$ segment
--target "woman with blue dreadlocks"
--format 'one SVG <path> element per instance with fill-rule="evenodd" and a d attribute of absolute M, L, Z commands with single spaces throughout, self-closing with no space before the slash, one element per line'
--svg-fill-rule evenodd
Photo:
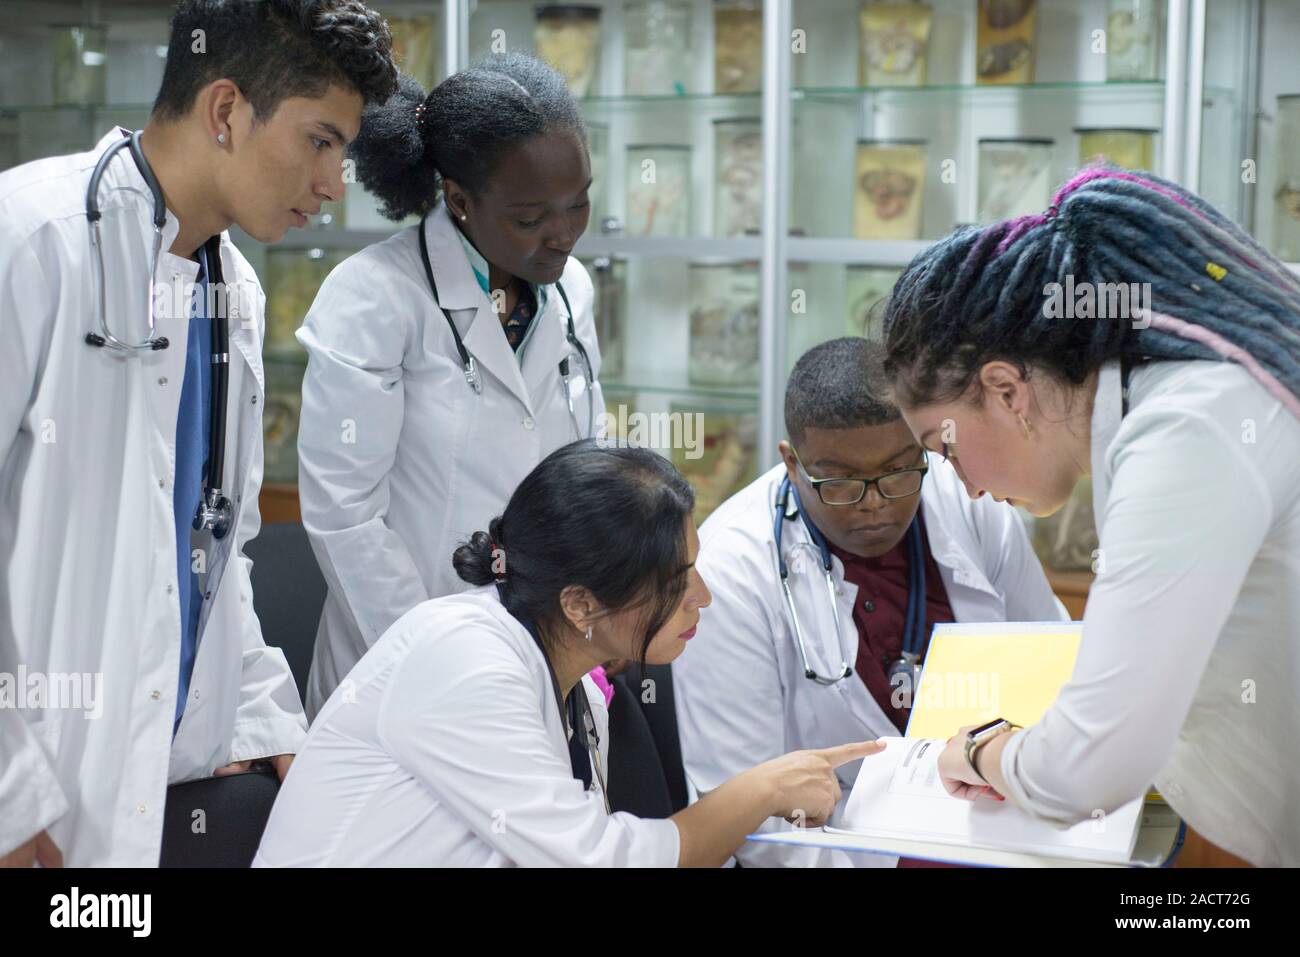
<path fill-rule="evenodd" d="M 1090 167 L 1062 187 L 1045 214 L 960 230 L 917 256 L 896 285 L 884 318 L 888 370 L 902 415 L 921 443 L 952 460 L 973 498 L 987 494 L 1045 516 L 1064 504 L 1080 476 L 1091 475 L 1099 540 L 1080 650 L 1073 677 L 1038 724 L 962 730 L 941 756 L 940 769 L 950 794 L 971 799 L 991 789 L 1040 817 L 1074 824 L 1137 798 L 1153 782 L 1190 827 L 1226 851 L 1256 865 L 1300 866 L 1300 410 L 1300 281 L 1219 211 L 1177 185 L 1147 173 Z"/>

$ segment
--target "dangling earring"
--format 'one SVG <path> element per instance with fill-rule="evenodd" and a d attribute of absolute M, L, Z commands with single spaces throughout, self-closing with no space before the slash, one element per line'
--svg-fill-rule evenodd
<path fill-rule="evenodd" d="M 1019 418 L 1025 433 L 1025 436 L 1027 440 L 1031 438 L 1031 430 L 1023 414 L 1019 414 Z"/>
<path fill-rule="evenodd" d="M 585 633 L 585 638 L 587 642 L 591 642 L 592 638 L 593 628 L 589 625 Z"/>

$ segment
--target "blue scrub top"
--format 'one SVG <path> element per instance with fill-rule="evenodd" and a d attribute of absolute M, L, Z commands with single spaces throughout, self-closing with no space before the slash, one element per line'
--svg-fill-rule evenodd
<path fill-rule="evenodd" d="M 192 521 L 201 500 L 208 453 L 208 437 L 211 415 L 211 339 L 210 320 L 207 315 L 208 265 L 205 247 L 199 247 L 198 256 L 200 265 L 189 322 L 185 370 L 177 419 L 174 509 L 181 622 L 181 643 L 179 677 L 174 732 L 178 729 L 184 710 L 197 651 L 199 624 L 203 599 L 198 576 L 193 569 L 191 535 Z"/>

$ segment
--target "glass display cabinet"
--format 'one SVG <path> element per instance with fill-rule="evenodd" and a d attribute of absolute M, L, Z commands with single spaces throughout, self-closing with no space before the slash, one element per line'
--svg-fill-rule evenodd
<path fill-rule="evenodd" d="M 843 334 L 878 335 L 881 307 L 897 274 L 916 253 L 957 225 L 1042 209 L 1055 186 L 1097 154 L 1144 167 L 1200 190 L 1288 262 L 1300 262 L 1300 77 L 1292 63 L 1300 28 L 1300 5 L 1286 0 L 605 0 L 553 5 L 530 0 L 373 1 L 390 21 L 404 67 L 428 87 L 484 52 L 521 49 L 542 55 L 566 76 L 588 123 L 593 173 L 591 225 L 576 249 L 596 284 L 605 391 L 610 411 L 702 414 L 703 454 L 683 460 L 706 505 L 776 463 L 785 377 L 799 354 L 816 343 Z M 143 126 L 162 71 L 170 3 L 12 0 L 0 31 L 0 169 L 40 156 L 88 148 L 110 123 Z M 374 199 L 353 185 L 342 203 L 269 251 L 236 230 L 235 239 L 259 271 L 268 295 L 267 363 L 275 366 L 276 419 L 268 425 L 277 453 L 268 486 L 296 504 L 293 438 L 303 356 L 292 335 L 324 276 L 341 259 L 399 228 L 378 216 Z M 1073 511 L 1067 530 L 1058 517 L 1033 529 L 1042 556 L 1086 586 L 1089 524 Z"/>

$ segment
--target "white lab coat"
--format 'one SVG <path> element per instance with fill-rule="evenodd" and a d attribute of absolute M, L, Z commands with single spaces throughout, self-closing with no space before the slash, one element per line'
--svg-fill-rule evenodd
<path fill-rule="evenodd" d="M 99 324 L 84 203 L 91 169 L 104 148 L 123 134 L 115 128 L 91 152 L 33 162 L 0 175 L 0 466 L 0 673 L 102 674 L 101 715 L 73 708 L 0 709 L 0 851 L 6 852 L 46 828 L 70 865 L 158 865 L 166 785 L 207 775 L 229 762 L 297 751 L 306 729 L 298 694 L 281 650 L 265 647 L 253 609 L 248 560 L 241 549 L 259 531 L 258 494 L 262 471 L 262 296 L 252 269 L 223 233 L 221 252 L 226 283 L 240 283 L 252 313 L 232 323 L 225 488 L 234 506 L 233 531 L 207 555 L 209 595 L 200 619 L 200 640 L 182 723 L 173 741 L 181 634 L 173 496 L 176 423 L 186 355 L 189 301 L 159 311 L 159 334 L 169 337 L 171 347 L 128 359 L 83 340 Z M 110 328 L 143 337 L 149 302 L 147 275 L 152 249 L 152 200 L 128 152 L 122 150 L 107 168 L 100 191 Z M 180 225 L 168 211 L 157 281 L 194 280 L 198 263 L 166 253 Z"/>
<path fill-rule="evenodd" d="M 520 362 L 507 341 L 499 318 L 478 283 L 445 205 L 439 204 L 426 225 L 430 257 L 443 305 L 453 314 L 467 350 L 475 358 L 483 387 L 481 396 L 469 386 L 444 313 L 435 304 L 421 261 L 416 225 L 359 252 L 335 268 L 323 284 L 298 336 L 309 355 L 299 429 L 300 497 L 303 521 L 329 589 L 318 632 L 306 703 L 312 717 L 341 679 L 397 618 L 424 600 L 465 590 L 450 561 L 455 547 L 502 512 L 518 483 L 551 451 L 588 433 L 585 368 L 566 341 L 566 316 L 560 296 L 551 288 Z M 572 306 L 576 330 L 598 376 L 601 361 L 592 314 L 593 286 L 582 265 L 571 257 L 561 280 Z M 575 432 L 557 366 L 570 356 L 571 387 L 581 436 Z M 603 397 L 595 385 L 594 418 L 604 412 Z"/>
<path fill-rule="evenodd" d="M 275 803 L 254 866 L 644 866 L 673 867 L 679 858 L 679 834 L 672 820 L 641 819 L 625 812 L 607 813 L 595 767 L 589 791 L 573 775 L 566 737 L 546 660 L 529 633 L 501 604 L 494 585 L 422 603 L 401 618 L 364 657 L 320 711 Z M 600 769 L 608 768 L 608 717 L 603 696 L 589 676 L 582 679 L 600 740 Z"/>
<path fill-rule="evenodd" d="M 685 769 L 696 792 L 706 793 L 745 769 L 793 750 L 823 747 L 899 734 L 856 674 L 827 687 L 806 678 L 777 572 L 773 523 L 777 490 L 787 471 L 779 464 L 726 502 L 701 526 L 698 568 L 714 598 L 703 611 L 697 635 L 672 667 Z M 1066 611 L 1053 594 L 1016 511 L 985 496 L 972 502 L 951 465 L 932 455 L 920 498 L 928 541 L 957 621 L 1042 621 L 1067 619 Z M 800 521 L 785 522 L 782 539 L 791 588 L 813 668 L 825 676 L 857 660 L 859 637 L 852 615 L 858 587 L 845 581 L 842 561 L 832 555 L 843 646 L 833 649 L 835 632 L 819 551 Z M 745 866 L 894 866 L 896 857 L 824 851 L 750 842 L 736 854 Z M 848 799 L 860 761 L 838 769 L 844 800 Z M 762 830 L 789 829 L 784 821 L 773 818 Z"/>
<path fill-rule="evenodd" d="M 1121 418 L 1120 370 L 1113 360 L 1100 368 L 1091 424 L 1091 470 L 1101 563 L 1086 606 L 1083 637 L 1072 677 L 1038 723 L 1009 739 L 1000 759 L 1009 799 L 1040 817 L 1070 824 L 1111 810 L 1143 793 L 1152 782 L 1184 821 L 1212 843 L 1260 867 L 1300 867 L 1300 763 L 1296 743 L 1300 715 L 1300 421 L 1235 362 L 1158 361 L 1133 369 L 1129 414 Z"/>

